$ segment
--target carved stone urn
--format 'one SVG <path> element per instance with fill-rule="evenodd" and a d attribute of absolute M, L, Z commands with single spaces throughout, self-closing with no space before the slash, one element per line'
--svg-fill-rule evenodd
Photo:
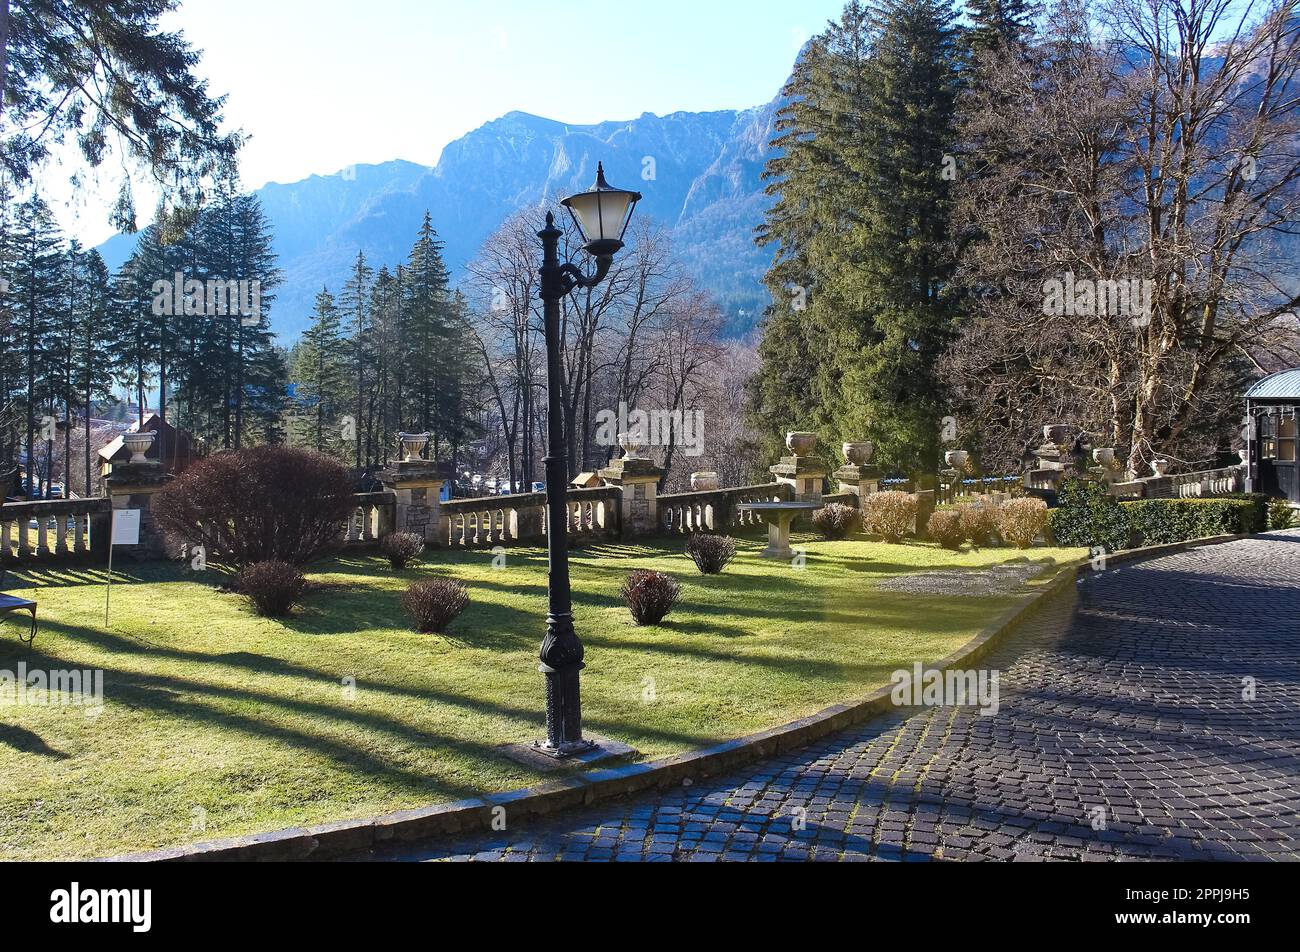
<path fill-rule="evenodd" d="M 1071 442 L 1073 428 L 1067 424 L 1058 424 L 1054 425 L 1046 425 L 1043 430 L 1044 439 L 1048 443 L 1059 447 L 1064 444 Z"/>
<path fill-rule="evenodd" d="M 417 434 L 403 433 L 398 436 L 402 446 L 404 461 L 411 462 L 420 460 L 431 438 L 429 433 Z"/>
<path fill-rule="evenodd" d="M 1162 478 L 1168 475 L 1172 465 L 1170 460 L 1162 458 L 1158 458 L 1153 461 L 1151 465 L 1153 472 L 1156 477 Z"/>
<path fill-rule="evenodd" d="M 715 472 L 699 472 L 691 474 L 690 478 L 692 491 L 699 492 L 708 492 L 717 491 L 720 487 L 720 480 L 719 475 Z"/>
<path fill-rule="evenodd" d="M 865 466 L 870 464 L 874 456 L 874 444 L 870 442 L 853 442 L 843 444 L 842 451 L 848 465 Z"/>
<path fill-rule="evenodd" d="M 156 433 L 150 431 L 126 433 L 123 437 L 124 446 L 132 453 L 130 464 L 142 464 L 147 462 L 145 455 L 156 439 Z"/>
<path fill-rule="evenodd" d="M 787 434 L 787 446 L 795 457 L 811 456 L 815 450 L 819 439 L 817 433 L 805 432 L 792 432 Z"/>
<path fill-rule="evenodd" d="M 1112 448 L 1099 448 L 1094 450 L 1093 457 L 1095 462 L 1100 466 L 1107 469 L 1113 469 L 1116 462 L 1116 451 Z"/>
<path fill-rule="evenodd" d="M 644 449 L 644 445 L 637 434 L 629 433 L 624 433 L 619 435 L 619 444 L 624 453 L 624 458 L 629 459 L 644 459 L 643 453 Z"/>
<path fill-rule="evenodd" d="M 965 470 L 970 458 L 970 454 L 965 451 L 950 451 L 945 454 L 945 460 L 948 466 L 952 469 L 961 472 Z"/>

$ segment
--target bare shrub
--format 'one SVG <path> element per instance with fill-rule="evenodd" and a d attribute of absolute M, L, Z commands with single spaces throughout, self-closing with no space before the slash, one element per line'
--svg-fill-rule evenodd
<path fill-rule="evenodd" d="M 695 533 L 689 539 L 685 548 L 686 554 L 693 560 L 702 575 L 720 575 L 736 554 L 736 545 L 733 539 L 723 536 L 717 536 Z"/>
<path fill-rule="evenodd" d="M 638 570 L 631 573 L 623 586 L 622 593 L 634 621 L 639 627 L 658 626 L 680 600 L 680 586 L 673 578 L 665 574 L 648 570 Z"/>
<path fill-rule="evenodd" d="M 964 536 L 976 548 L 984 548 L 990 546 L 996 540 L 997 524 L 997 511 L 994 507 L 979 503 L 967 503 L 958 508 L 961 528 Z"/>
<path fill-rule="evenodd" d="M 913 532 L 917 514 L 917 496 L 897 491 L 889 491 L 867 495 L 863 502 L 863 523 L 865 531 L 882 537 L 887 543 L 897 543 Z"/>
<path fill-rule="evenodd" d="M 961 513 L 955 510 L 938 510 L 931 515 L 927 527 L 927 532 L 930 538 L 946 549 L 954 551 L 960 550 L 966 538 L 965 530 L 962 525 Z"/>
<path fill-rule="evenodd" d="M 998 527 L 1004 539 L 1022 549 L 1028 549 L 1045 530 L 1049 519 L 1049 510 L 1045 501 L 1035 498 L 1026 497 L 1010 500 L 1002 505 L 998 513 Z"/>
<path fill-rule="evenodd" d="M 249 602 L 255 613 L 260 616 L 277 618 L 287 616 L 296 602 L 301 598 L 306 588 L 306 581 L 302 573 L 292 565 L 278 561 L 268 561 L 252 565 L 240 572 L 237 578 L 238 590 Z"/>
<path fill-rule="evenodd" d="M 812 519 L 813 527 L 823 539 L 830 541 L 841 540 L 849 535 L 858 516 L 857 510 L 844 504 L 834 503 L 814 512 Z"/>
<path fill-rule="evenodd" d="M 430 579 L 411 583 L 402 599 L 403 607 L 415 624 L 416 630 L 422 633 L 441 633 L 469 606 L 469 595 L 464 585 L 457 581 L 449 579 Z"/>
<path fill-rule="evenodd" d="M 301 567 L 332 553 L 340 546 L 345 525 L 353 506 L 353 485 L 346 468 L 330 457 L 312 450 L 269 445 L 215 455 L 197 462 L 155 496 L 151 507 L 161 529 L 179 541 L 204 546 L 212 559 L 240 570 L 261 562 L 280 561 Z"/>
<path fill-rule="evenodd" d="M 397 571 L 405 570 L 411 563 L 418 561 L 424 551 L 425 543 L 422 536 L 412 533 L 390 533 L 381 540 L 380 551 L 389 561 L 391 568 Z"/>

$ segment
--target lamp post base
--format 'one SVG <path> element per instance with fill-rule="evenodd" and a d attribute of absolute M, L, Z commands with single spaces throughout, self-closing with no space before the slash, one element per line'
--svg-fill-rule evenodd
<path fill-rule="evenodd" d="M 574 759 L 597 749 L 599 745 L 593 740 L 585 739 L 572 743 L 567 743 L 557 747 L 552 746 L 547 742 L 539 741 L 533 742 L 532 749 L 542 755 L 560 761 Z"/>
<path fill-rule="evenodd" d="M 579 744 L 572 744 L 558 750 L 549 746 L 546 741 L 507 745 L 499 749 L 505 757 L 541 773 L 553 773 L 612 762 L 632 760 L 639 756 L 639 752 L 626 744 L 603 737 L 591 736 L 582 740 Z"/>

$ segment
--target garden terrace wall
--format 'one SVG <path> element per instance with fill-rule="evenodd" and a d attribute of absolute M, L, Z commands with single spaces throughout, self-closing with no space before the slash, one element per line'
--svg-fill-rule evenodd
<path fill-rule="evenodd" d="M 547 498 L 544 492 L 472 499 L 455 500 L 441 504 L 440 542 L 450 549 L 470 549 L 539 543 L 547 538 L 546 506 Z M 592 489 L 570 489 L 567 494 L 568 532 L 571 539 L 617 539 L 622 533 L 621 521 L 623 491 L 616 487 L 599 487 Z"/>
<path fill-rule="evenodd" d="M 1111 492 L 1119 498 L 1138 499 L 1177 499 L 1222 497 L 1243 492 L 1245 487 L 1245 467 L 1238 466 L 1215 470 L 1147 478 L 1125 483 L 1116 483 Z"/>
<path fill-rule="evenodd" d="M 363 547 L 375 545 L 385 536 L 394 531 L 396 515 L 396 496 L 390 492 L 376 492 L 378 493 L 357 494 L 344 529 L 343 540 L 347 547 Z"/>
<path fill-rule="evenodd" d="M 7 504 L 0 507 L 0 559 L 7 564 L 29 564 L 35 562 L 66 562 L 107 557 L 111 519 L 111 505 L 107 499 L 26 502 Z"/>
<path fill-rule="evenodd" d="M 666 495 L 658 497 L 659 528 L 663 533 L 685 535 L 695 532 L 717 532 L 764 525 L 763 520 L 753 513 L 737 511 L 742 504 L 787 501 L 793 500 L 794 491 L 791 485 L 782 482 L 746 487 Z"/>

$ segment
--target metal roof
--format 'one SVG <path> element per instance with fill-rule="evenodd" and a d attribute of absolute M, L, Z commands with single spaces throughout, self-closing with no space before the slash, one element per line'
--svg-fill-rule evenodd
<path fill-rule="evenodd" d="M 1300 399 L 1300 367 L 1271 375 L 1265 378 L 1253 386 L 1247 393 L 1247 399 L 1254 400 Z"/>

